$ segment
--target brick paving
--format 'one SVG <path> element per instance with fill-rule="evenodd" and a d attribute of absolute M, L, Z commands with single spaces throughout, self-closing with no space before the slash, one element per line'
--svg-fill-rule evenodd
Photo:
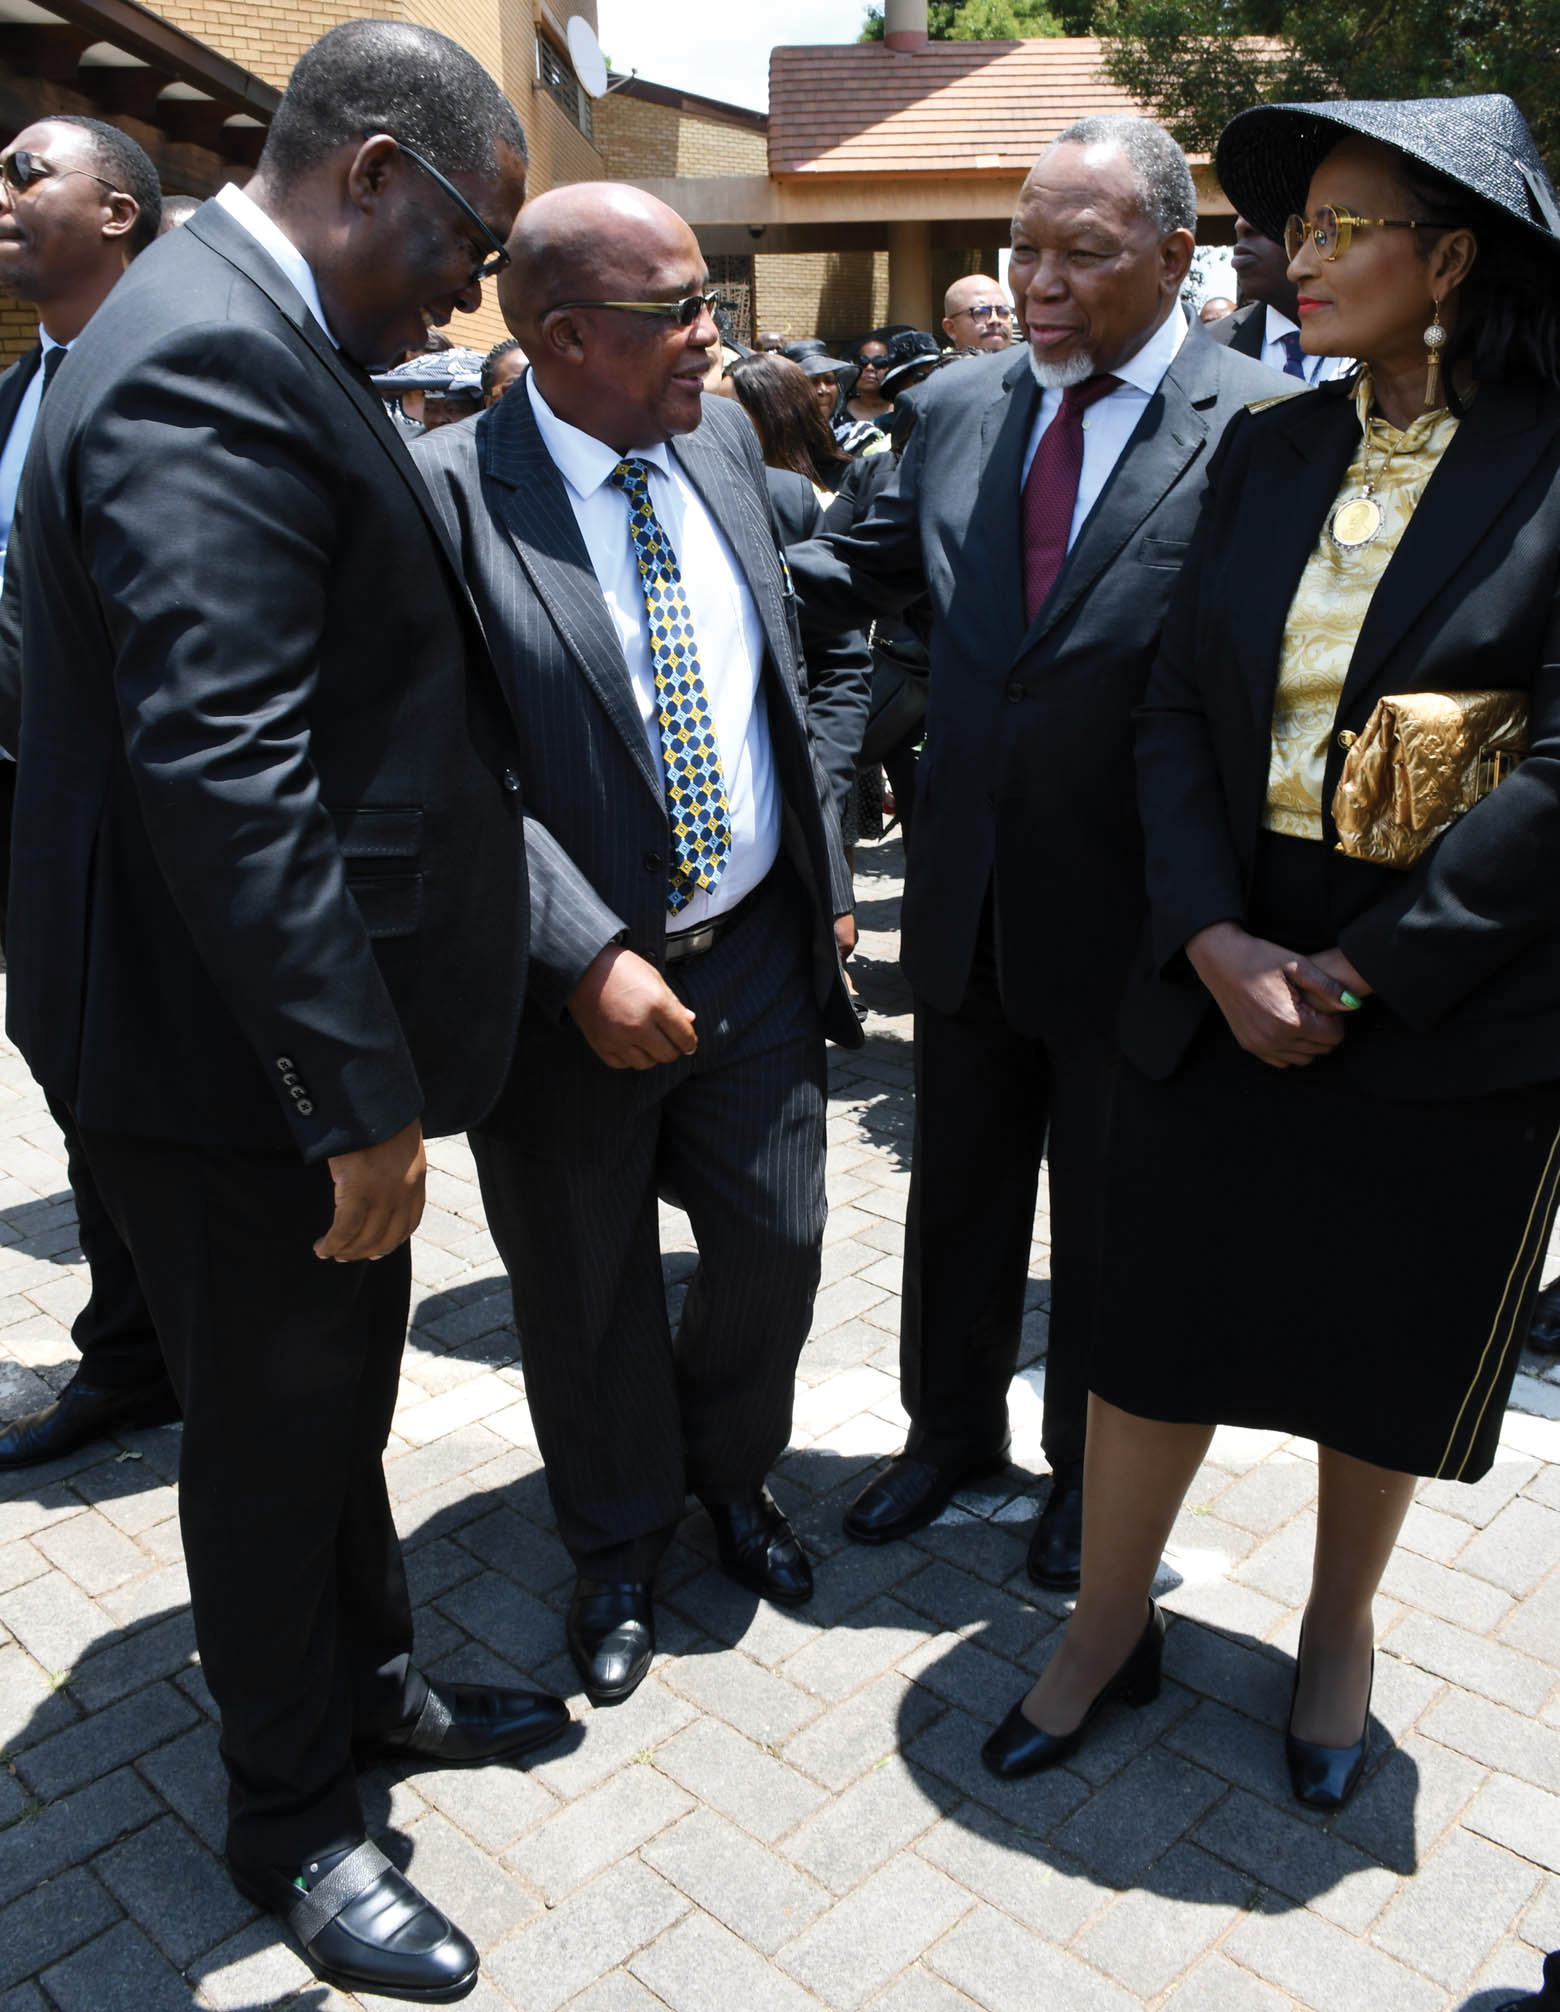
<path fill-rule="evenodd" d="M 1068 1603 L 1031 1588 L 1022 1561 L 1040 1478 L 1048 1216 L 1037 1214 L 1023 1369 L 1013 1391 L 1014 1465 L 911 1542 L 869 1551 L 844 1544 L 838 1518 L 860 1481 L 901 1442 L 896 1336 L 911 1114 L 908 1005 L 895 966 L 899 847 L 862 849 L 860 983 L 874 1010 L 865 1052 L 832 1058 L 828 1236 L 814 1331 L 801 1365 L 794 1440 L 774 1481 L 818 1563 L 816 1600 L 798 1615 L 763 1607 L 716 1574 L 703 1512 L 690 1515 L 662 1573 L 657 1668 L 626 1707 L 592 1713 L 562 1646 L 571 1568 L 553 1533 L 503 1283 L 464 1143 L 436 1145 L 389 1476 L 411 1568 L 424 1666 L 450 1678 L 532 1682 L 570 1694 L 579 1723 L 570 1745 L 528 1767 L 366 1778 L 365 1802 L 375 1834 L 479 1942 L 485 1964 L 471 2012 L 804 2012 L 1129 2012 L 1485 2012 L 1538 1980 L 1539 1952 L 1560 1944 L 1560 1372 L 1527 1362 L 1495 1470 L 1479 1487 L 1424 1486 L 1380 1600 L 1374 1765 L 1352 1807 L 1328 1824 L 1288 1797 L 1280 1741 L 1314 1523 L 1313 1449 L 1268 1433 L 1221 1430 L 1177 1528 L 1160 1585 L 1171 1620 L 1162 1697 L 1142 1714 L 1115 1708 L 1070 1767 L 1009 1787 L 983 1774 L 977 1747 L 1046 1657 Z M 235 1895 L 219 1865 L 223 1794 L 209 1701 L 193 1654 L 173 1490 L 177 1431 L 144 1432 L 0 1483 L 0 2012 L 336 2011 L 358 2002 L 317 1983 L 272 1923 Z M 71 1373 L 68 1324 L 85 1291 L 58 1137 L 19 1057 L 0 1047 L 0 1416 L 31 1407 Z M 668 1291 L 675 1303 L 691 1265 L 685 1222 L 665 1211 Z"/>

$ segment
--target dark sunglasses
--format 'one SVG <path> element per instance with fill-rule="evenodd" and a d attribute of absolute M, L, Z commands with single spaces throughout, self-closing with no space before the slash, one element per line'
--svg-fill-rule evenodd
<path fill-rule="evenodd" d="M 87 170 L 54 168 L 40 156 L 28 150 L 17 150 L 0 159 L 0 179 L 15 193 L 25 193 L 41 181 L 79 176 L 96 181 L 113 192 L 116 184 Z"/>
<path fill-rule="evenodd" d="M 706 310 L 713 316 L 725 305 L 723 297 L 716 293 L 697 293 L 672 302 L 609 300 L 576 300 L 559 303 L 553 312 L 584 308 L 606 308 L 671 319 L 683 327 L 692 326 Z"/>
<path fill-rule="evenodd" d="M 456 186 L 424 156 L 393 135 L 383 135 L 393 139 L 401 152 L 423 172 L 432 179 L 465 216 L 492 250 L 492 255 L 474 266 L 471 277 L 474 282 L 495 277 L 511 264 L 508 252 L 479 214 Z M 363 138 L 380 137 L 374 132 L 365 132 Z"/>

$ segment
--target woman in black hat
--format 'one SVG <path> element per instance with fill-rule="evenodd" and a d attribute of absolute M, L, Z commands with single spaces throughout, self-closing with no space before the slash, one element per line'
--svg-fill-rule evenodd
<path fill-rule="evenodd" d="M 1161 1552 L 1217 1422 L 1304 1436 L 1319 1443 L 1317 1535 L 1286 1745 L 1293 1792 L 1312 1808 L 1337 1809 L 1357 1785 L 1368 1754 L 1374 1595 L 1421 1474 L 1474 1482 L 1491 1467 L 1560 1183 L 1560 212 L 1525 125 L 1508 98 L 1261 107 L 1233 120 L 1218 148 L 1218 177 L 1237 211 L 1290 248 L 1306 351 L 1362 358 L 1353 376 L 1259 406 L 1226 432 L 1139 721 L 1140 797 L 1147 841 L 1151 937 L 1127 1004 L 1086 1467 L 1082 1588 L 1074 1620 L 1040 1682 L 986 1745 L 987 1765 L 1011 1776 L 1065 1759 L 1106 1698 L 1142 1702 L 1157 1692 L 1163 1621 L 1148 1595 Z M 1464 793 L 1430 816 L 1427 794 L 1454 782 Z"/>

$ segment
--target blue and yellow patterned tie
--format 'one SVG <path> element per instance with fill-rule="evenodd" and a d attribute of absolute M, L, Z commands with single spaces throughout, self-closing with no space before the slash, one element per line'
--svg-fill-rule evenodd
<path fill-rule="evenodd" d="M 698 652 L 677 559 L 653 508 L 648 487 L 648 464 L 635 457 L 620 461 L 607 479 L 628 498 L 630 533 L 646 604 L 657 697 L 665 788 L 674 860 L 667 908 L 674 914 L 685 908 L 697 892 L 714 890 L 728 861 L 731 845 L 730 813 L 720 755 L 701 674 Z"/>

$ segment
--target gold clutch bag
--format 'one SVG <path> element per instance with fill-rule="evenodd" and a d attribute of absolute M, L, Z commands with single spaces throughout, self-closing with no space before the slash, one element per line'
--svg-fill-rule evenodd
<path fill-rule="evenodd" d="M 1342 735 L 1348 751 L 1331 809 L 1339 835 L 1338 850 L 1354 858 L 1406 869 L 1412 866 L 1446 829 L 1503 780 L 1526 754 L 1528 737 L 1528 693 L 1497 690 L 1396 695 L 1380 699 L 1358 736 Z"/>

